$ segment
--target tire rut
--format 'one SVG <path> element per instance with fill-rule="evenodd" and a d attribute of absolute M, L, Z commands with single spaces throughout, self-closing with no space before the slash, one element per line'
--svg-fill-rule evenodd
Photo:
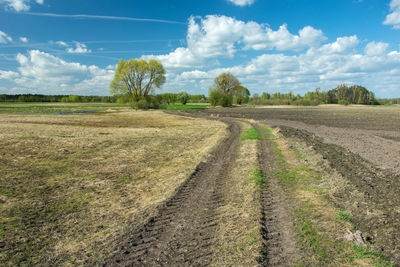
<path fill-rule="evenodd" d="M 271 141 L 261 139 L 258 143 L 258 158 L 260 169 L 263 175 L 265 182 L 261 195 L 261 234 L 263 241 L 263 246 L 259 263 L 263 266 L 292 266 L 301 261 L 301 253 L 296 245 L 296 235 L 293 226 L 293 214 L 290 207 L 290 198 L 283 188 L 280 184 L 277 178 L 271 176 L 276 169 L 276 164 L 275 153 L 271 145 Z M 256 123 L 251 125 L 256 128 L 262 137 L 267 137 L 266 133 Z"/>
<path fill-rule="evenodd" d="M 193 266 L 206 266 L 212 263 L 212 247 L 215 242 L 214 235 L 216 227 L 219 222 L 219 215 L 216 211 L 224 202 L 221 188 L 224 184 L 225 175 L 234 162 L 240 134 L 240 128 L 238 124 L 230 120 L 220 120 L 228 124 L 229 136 L 220 144 L 207 161 L 199 164 L 194 172 L 171 199 L 167 201 L 160 207 L 156 216 L 152 218 L 141 228 L 133 233 L 131 237 L 116 249 L 113 255 L 105 262 L 104 266 Z"/>

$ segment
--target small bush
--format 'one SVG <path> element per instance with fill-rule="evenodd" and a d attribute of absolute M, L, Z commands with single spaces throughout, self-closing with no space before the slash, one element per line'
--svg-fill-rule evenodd
<path fill-rule="evenodd" d="M 338 104 L 345 105 L 346 105 L 346 106 L 350 104 L 351 103 L 347 100 L 340 100 L 339 99 Z"/>
<path fill-rule="evenodd" d="M 232 96 L 220 90 L 216 89 L 211 89 L 210 91 L 209 98 L 210 104 L 213 106 L 217 106 L 228 107 L 232 106 L 232 100 L 233 102 Z"/>

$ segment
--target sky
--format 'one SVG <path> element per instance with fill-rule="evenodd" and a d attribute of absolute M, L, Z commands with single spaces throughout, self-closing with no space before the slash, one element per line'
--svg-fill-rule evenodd
<path fill-rule="evenodd" d="M 178 0 L 21 0 L 0 0 L 0 94 L 19 94 L 23 93 L 44 94 L 109 95 L 109 86 L 120 59 L 157 59 L 162 63 L 166 71 L 167 82 L 155 93 L 187 91 L 192 94 L 207 94 L 215 77 L 224 72 L 231 72 L 251 93 L 276 92 L 302 94 L 318 87 L 322 90 L 329 90 L 340 84 L 361 85 L 374 92 L 380 98 L 400 97 L 400 0 Z"/>

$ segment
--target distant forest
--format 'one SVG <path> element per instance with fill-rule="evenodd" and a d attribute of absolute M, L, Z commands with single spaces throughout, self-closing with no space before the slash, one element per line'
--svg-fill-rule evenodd
<path fill-rule="evenodd" d="M 281 93 L 277 92 L 272 94 L 265 92 L 260 95 L 256 93 L 248 100 L 248 104 L 259 105 L 297 105 L 312 106 L 322 104 L 341 104 L 345 105 L 352 104 L 377 105 L 400 104 L 400 98 L 382 99 L 375 98 L 374 93 L 362 86 L 356 85 L 350 86 L 344 85 L 340 85 L 335 88 L 328 91 L 322 91 L 318 88 L 313 91 L 308 92 L 302 96 L 298 94 L 288 93 Z M 117 103 L 122 104 L 130 102 L 128 96 L 89 96 L 67 95 L 52 95 L 30 94 L 20 94 L 14 95 L 0 94 L 0 102 L 59 102 L 86 103 L 90 102 L 97 103 Z M 171 93 L 164 93 L 153 96 L 159 103 L 166 104 L 173 104 L 179 102 L 179 94 Z M 191 95 L 187 102 L 190 103 L 208 103 L 209 99 L 204 95 Z"/>

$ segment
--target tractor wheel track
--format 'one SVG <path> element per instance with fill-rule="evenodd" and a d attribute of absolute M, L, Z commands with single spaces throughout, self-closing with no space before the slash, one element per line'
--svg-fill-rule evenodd
<path fill-rule="evenodd" d="M 265 180 L 265 185 L 261 194 L 261 234 L 263 241 L 263 246 L 259 263 L 263 266 L 293 266 L 297 264 L 301 261 L 301 252 L 296 245 L 296 234 L 293 225 L 293 214 L 290 207 L 290 198 L 281 185 L 279 181 L 273 174 L 277 167 L 275 157 L 275 153 L 270 141 L 261 139 L 258 143 L 258 157 L 259 165 Z M 262 137 L 267 137 L 265 132 L 258 124 L 252 124 L 258 131 Z"/>
<path fill-rule="evenodd" d="M 223 140 L 207 161 L 199 164 L 194 172 L 180 188 L 174 196 L 159 207 L 157 215 L 149 220 L 145 225 L 138 230 L 134 231 L 130 237 L 118 247 L 110 258 L 106 260 L 104 266 L 206 266 L 211 264 L 212 258 L 212 247 L 216 242 L 214 237 L 216 227 L 219 223 L 220 217 L 216 210 L 224 203 L 222 188 L 224 184 L 225 177 L 234 163 L 240 135 L 240 128 L 238 124 L 230 120 L 220 120 L 228 124 L 229 136 Z"/>

